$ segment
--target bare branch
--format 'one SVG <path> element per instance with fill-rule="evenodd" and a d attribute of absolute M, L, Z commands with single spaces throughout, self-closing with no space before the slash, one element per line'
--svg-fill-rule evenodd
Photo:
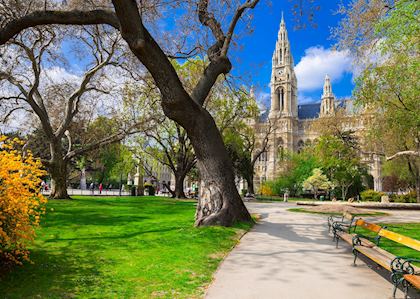
<path fill-rule="evenodd" d="M 387 157 L 386 158 L 387 161 L 390 161 L 396 158 L 404 156 L 409 157 L 420 157 L 420 152 L 418 151 L 410 150 L 406 150 L 408 151 L 402 151 L 398 152 L 391 156 Z"/>
<path fill-rule="evenodd" d="M 226 56 L 234 33 L 234 31 L 238 21 L 246 10 L 247 9 L 253 9 L 258 4 L 259 0 L 255 0 L 251 1 L 252 0 L 248 0 L 237 9 L 235 14 L 231 21 L 223 46 L 221 50 L 221 56 Z"/>
<path fill-rule="evenodd" d="M 119 30 L 119 21 L 115 13 L 111 11 L 103 10 L 82 11 L 78 10 L 66 11 L 51 11 L 47 10 L 45 11 L 36 11 L 29 14 L 18 19 L 13 20 L 7 23 L 4 27 L 0 29 L 0 45 L 5 43 L 23 30 L 40 25 L 58 24 L 71 25 L 84 25 L 103 24 L 107 24 Z"/>

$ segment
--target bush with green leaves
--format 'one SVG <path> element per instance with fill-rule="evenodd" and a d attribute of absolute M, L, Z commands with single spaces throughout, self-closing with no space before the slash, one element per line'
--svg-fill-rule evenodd
<path fill-rule="evenodd" d="M 417 201 L 416 197 L 416 193 L 415 191 L 411 191 L 410 193 L 404 194 L 399 195 L 395 194 L 392 196 L 391 195 L 391 200 L 392 202 L 401 203 L 416 203 Z"/>
<path fill-rule="evenodd" d="M 363 191 L 359 194 L 361 195 L 361 200 L 364 201 L 369 201 L 380 202 L 383 195 L 385 195 L 385 193 L 376 191 L 370 189 L 368 190 Z"/>

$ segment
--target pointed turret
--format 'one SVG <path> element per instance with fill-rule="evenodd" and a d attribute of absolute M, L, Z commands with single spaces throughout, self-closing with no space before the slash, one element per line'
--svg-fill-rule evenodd
<path fill-rule="evenodd" d="M 273 55 L 273 66 L 277 66 L 288 65 L 293 64 L 293 60 L 290 54 L 290 47 L 286 26 L 283 15 L 282 11 L 282 16 L 280 24 L 280 28 L 278 32 L 278 37 Z"/>
<path fill-rule="evenodd" d="M 281 21 L 272 61 L 271 92 L 271 102 L 270 117 L 297 117 L 297 87 L 296 76 L 294 71 L 293 60 L 290 49 L 290 45 L 283 13 L 282 14 Z"/>
<path fill-rule="evenodd" d="M 325 76 L 321 105 L 320 114 L 321 117 L 329 115 L 334 114 L 335 111 L 335 107 L 334 103 L 335 99 L 334 95 L 332 91 L 331 81 L 328 75 Z"/>
<path fill-rule="evenodd" d="M 328 74 L 325 77 L 324 81 L 324 85 L 322 98 L 326 97 L 330 97 L 333 96 L 331 82 L 329 77 Z"/>

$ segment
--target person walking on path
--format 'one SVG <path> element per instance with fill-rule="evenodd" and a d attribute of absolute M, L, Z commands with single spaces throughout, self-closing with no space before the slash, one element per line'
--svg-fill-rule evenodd
<path fill-rule="evenodd" d="M 99 194 L 101 194 L 103 189 L 103 187 L 102 183 L 100 183 L 99 188 Z"/>
<path fill-rule="evenodd" d="M 90 185 L 90 187 L 89 187 L 93 195 L 94 193 L 94 185 L 93 181 Z"/>

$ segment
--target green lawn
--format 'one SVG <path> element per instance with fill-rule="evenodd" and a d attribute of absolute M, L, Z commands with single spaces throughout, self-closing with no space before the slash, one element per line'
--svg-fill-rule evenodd
<path fill-rule="evenodd" d="M 420 259 L 420 252 L 416 250 L 407 247 L 393 241 L 389 240 L 385 238 L 381 238 L 379 246 L 385 250 L 388 251 L 397 256 L 404 256 L 413 258 Z M 420 223 L 416 223 L 396 224 L 379 223 L 378 225 L 382 226 L 387 226 L 388 230 L 410 237 L 417 240 L 420 240 Z M 376 234 L 370 231 L 363 228 L 357 227 L 356 232 L 357 233 L 372 237 L 376 236 Z M 420 267 L 420 262 L 416 264 Z"/>
<path fill-rule="evenodd" d="M 191 201 L 179 201 L 155 197 L 76 197 L 70 201 L 50 201 L 35 243 L 31 248 L 33 264 L 26 264 L 22 267 L 17 267 L 0 280 L 0 297 L 13 298 L 194 298 L 202 296 L 205 286 L 211 282 L 213 273 L 224 256 L 238 241 L 242 231 L 250 228 L 249 224 L 238 225 L 234 228 L 213 227 L 193 228 L 195 203 Z"/>
<path fill-rule="evenodd" d="M 325 215 L 340 216 L 344 213 L 334 212 L 324 212 L 314 211 L 308 210 L 304 208 L 290 208 L 286 210 L 292 212 L 308 213 L 313 214 Z M 369 213 L 357 213 L 352 215 L 359 216 L 385 216 L 389 215 L 389 214 L 382 212 L 373 212 Z"/>

